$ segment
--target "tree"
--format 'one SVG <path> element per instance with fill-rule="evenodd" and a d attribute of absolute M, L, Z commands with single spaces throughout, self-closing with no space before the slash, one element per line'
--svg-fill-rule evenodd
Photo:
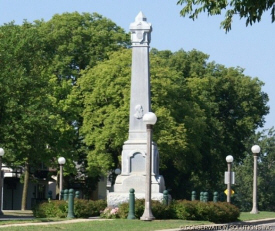
<path fill-rule="evenodd" d="M 77 99 L 73 92 L 74 86 L 81 70 L 93 66 L 98 62 L 108 58 L 108 52 L 115 50 L 122 46 L 127 46 L 130 37 L 122 29 L 109 20 L 97 14 L 90 14 L 66 13 L 62 15 L 56 15 L 49 22 L 39 21 L 32 23 L 25 22 L 20 26 L 10 23 L 0 27 L 0 49 L 1 53 L 0 60 L 0 84 L 2 92 L 0 98 L 1 116 L 0 120 L 1 128 L 1 144 L 6 150 L 5 161 L 17 165 L 24 166 L 24 190 L 22 198 L 22 210 L 26 208 L 26 200 L 30 171 L 35 172 L 43 162 L 48 167 L 57 166 L 56 158 L 61 155 L 67 158 L 66 171 L 76 173 L 74 161 L 78 161 L 82 155 L 80 162 L 85 161 L 85 153 L 81 152 L 81 138 L 78 133 L 82 120 L 79 113 L 82 109 L 81 101 Z"/>
<path fill-rule="evenodd" d="M 43 162 L 46 164 L 52 161 L 53 151 L 47 150 L 46 146 L 59 136 L 55 131 L 56 126 L 55 119 L 51 110 L 51 103 L 49 99 L 50 89 L 48 81 L 48 72 L 44 69 L 48 63 L 46 54 L 41 47 L 41 37 L 38 36 L 35 29 L 31 24 L 24 22 L 22 26 L 17 26 L 13 24 L 7 24 L 0 28 L 1 43 L 0 44 L 1 55 L 0 62 L 0 83 L 2 92 L 0 101 L 1 113 L 1 144 L 6 150 L 7 155 L 5 157 L 6 162 L 10 164 L 24 166 L 24 187 L 22 199 L 22 210 L 25 210 L 30 167 L 34 170 Z"/>
<path fill-rule="evenodd" d="M 262 126 L 264 120 L 263 116 L 269 112 L 266 105 L 268 98 L 266 94 L 261 91 L 262 82 L 242 74 L 243 70 L 238 68 L 229 68 L 213 63 L 207 63 L 208 55 L 198 51 L 185 52 L 181 50 L 174 53 L 170 51 L 159 51 L 153 48 L 150 54 L 150 63 L 152 108 L 158 117 L 158 122 L 154 127 L 154 139 L 159 146 L 161 171 L 166 178 L 171 179 L 167 183 L 167 188 L 178 189 L 171 193 L 176 197 L 186 196 L 194 188 L 212 189 L 221 185 L 222 174 L 226 166 L 225 159 L 227 154 L 237 153 L 236 159 L 241 159 L 245 148 L 243 143 L 258 126 Z M 91 171 L 98 173 L 105 173 L 108 169 L 117 167 L 123 143 L 127 139 L 128 129 L 131 51 L 127 50 L 112 53 L 109 59 L 84 72 L 78 82 L 81 96 L 84 102 L 83 125 L 81 131 L 85 144 L 89 147 L 88 154 L 88 161 Z"/>
<path fill-rule="evenodd" d="M 239 15 L 240 18 L 246 18 L 246 26 L 260 21 L 263 13 L 270 10 L 271 20 L 272 24 L 275 20 L 275 9 L 274 0 L 260 0 L 256 2 L 252 0 L 245 1 L 243 0 L 232 0 L 228 1 L 224 0 L 212 0 L 214 1 L 199 0 L 195 1 L 191 0 L 178 0 L 177 5 L 184 5 L 184 8 L 179 12 L 183 16 L 189 15 L 193 20 L 197 18 L 200 13 L 206 12 L 210 15 L 218 15 L 222 14 L 222 11 L 225 11 L 225 19 L 221 23 L 221 27 L 226 30 L 227 33 L 230 30 L 234 15 Z"/>
<path fill-rule="evenodd" d="M 245 158 L 243 159 L 234 166 L 234 170 L 236 175 L 235 196 L 235 202 L 242 211 L 250 211 L 252 208 L 252 201 L 253 179 L 253 164 L 254 162 L 253 155 L 250 150 L 253 145 L 257 144 L 261 147 L 261 151 L 258 158 L 258 171 L 257 178 L 258 184 L 257 188 L 258 196 L 258 202 L 259 210 L 264 211 L 274 211 L 275 205 L 275 192 L 274 194 L 275 186 L 275 173 L 274 169 L 275 157 L 275 131 L 273 127 L 271 129 L 258 132 L 250 137 L 246 143 L 247 150 L 245 153 Z"/>

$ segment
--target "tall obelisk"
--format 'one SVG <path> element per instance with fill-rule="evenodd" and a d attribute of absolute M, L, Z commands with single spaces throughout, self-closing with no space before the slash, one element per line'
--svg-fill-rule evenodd
<path fill-rule="evenodd" d="M 143 115 L 151 110 L 150 85 L 149 56 L 149 45 L 151 38 L 151 34 L 152 28 L 151 24 L 146 21 L 146 18 L 141 11 L 136 17 L 134 22 L 130 24 L 132 47 L 132 64 L 131 87 L 130 112 L 129 133 L 128 139 L 124 144 L 122 154 L 122 170 L 121 175 L 118 175 L 114 186 L 114 192 L 108 194 L 107 199 L 109 205 L 115 206 L 123 202 L 128 201 L 130 188 L 134 188 L 136 198 L 145 198 L 145 181 L 146 177 L 145 168 L 145 163 L 147 147 L 147 138 L 146 125 L 142 122 Z M 156 144 L 152 144 L 152 200 L 162 200 L 163 196 L 162 193 L 165 189 L 165 185 L 163 177 L 159 175 L 159 155 Z"/>

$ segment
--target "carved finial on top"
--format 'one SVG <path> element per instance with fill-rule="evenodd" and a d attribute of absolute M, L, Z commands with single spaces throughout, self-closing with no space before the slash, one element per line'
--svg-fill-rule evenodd
<path fill-rule="evenodd" d="M 131 36 L 132 46 L 148 46 L 150 42 L 151 37 L 151 33 L 152 29 L 151 23 L 148 23 L 147 20 L 146 16 L 141 12 L 139 12 L 135 19 L 135 22 L 131 23 L 130 26 Z"/>
<path fill-rule="evenodd" d="M 138 15 L 136 16 L 135 21 L 136 22 L 147 21 L 147 19 L 145 15 L 140 11 Z"/>

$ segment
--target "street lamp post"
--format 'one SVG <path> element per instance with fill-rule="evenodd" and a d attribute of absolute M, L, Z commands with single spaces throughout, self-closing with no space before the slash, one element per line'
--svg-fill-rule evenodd
<path fill-rule="evenodd" d="M 146 165 L 146 182 L 145 201 L 145 207 L 144 212 L 140 220 L 149 221 L 154 220 L 155 218 L 152 213 L 151 206 L 151 177 L 152 171 L 151 173 L 152 165 L 152 156 L 151 158 L 152 152 L 152 133 L 153 125 L 157 122 L 157 118 L 155 114 L 151 112 L 147 112 L 143 117 L 143 121 L 146 125 L 147 133 L 147 146 Z"/>
<path fill-rule="evenodd" d="M 231 165 L 234 159 L 232 155 L 228 155 L 226 158 L 226 159 L 228 166 L 228 177 L 227 192 L 227 202 L 230 203 L 231 203 L 231 190 L 232 176 Z"/>
<path fill-rule="evenodd" d="M 3 184 L 2 169 L 2 157 L 4 156 L 4 152 L 5 153 L 3 148 L 0 148 L 0 215 L 3 215 L 2 208 L 3 194 L 2 196 L 3 192 Z"/>
<path fill-rule="evenodd" d="M 254 156 L 254 168 L 253 185 L 253 207 L 250 213 L 252 214 L 256 214 L 259 213 L 257 206 L 257 162 L 258 154 L 259 154 L 261 149 L 260 148 L 258 145 L 253 145 L 255 146 L 252 146 L 251 150 Z"/>
<path fill-rule="evenodd" d="M 61 197 L 61 192 L 63 188 L 63 166 L 66 162 L 66 159 L 63 157 L 59 157 L 58 160 L 58 162 L 60 166 L 60 188 L 59 186 L 60 190 L 59 195 L 59 200 L 63 199 Z"/>

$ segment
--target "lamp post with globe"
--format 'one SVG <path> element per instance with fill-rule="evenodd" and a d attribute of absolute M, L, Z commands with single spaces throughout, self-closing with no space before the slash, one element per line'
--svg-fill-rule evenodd
<path fill-rule="evenodd" d="M 145 209 L 143 214 L 140 220 L 149 221 L 150 221 L 156 218 L 152 215 L 151 205 L 151 177 L 152 171 L 151 173 L 152 165 L 152 156 L 151 158 L 152 152 L 152 133 L 153 125 L 156 123 L 157 119 L 156 115 L 152 112 L 147 112 L 143 117 L 143 121 L 146 125 L 147 133 L 147 144 L 146 163 L 146 181 L 145 200 Z"/>
<path fill-rule="evenodd" d="M 231 166 L 234 159 L 232 155 L 228 155 L 226 158 L 226 159 L 228 166 L 228 177 L 227 192 L 227 202 L 230 203 L 231 203 L 231 189 L 232 177 Z"/>
<path fill-rule="evenodd" d="M 254 214 L 255 214 L 259 213 L 257 205 L 257 162 L 258 156 L 260 152 L 261 149 L 260 148 L 258 145 L 253 145 L 255 146 L 252 146 L 251 150 L 253 154 L 254 158 L 254 168 L 253 185 L 253 207 L 251 212 L 249 213 Z"/>
<path fill-rule="evenodd" d="M 58 160 L 58 162 L 60 166 L 60 187 L 59 200 L 63 199 L 61 197 L 61 192 L 63 188 L 63 166 L 66 162 L 66 159 L 63 157 L 59 157 Z"/>

